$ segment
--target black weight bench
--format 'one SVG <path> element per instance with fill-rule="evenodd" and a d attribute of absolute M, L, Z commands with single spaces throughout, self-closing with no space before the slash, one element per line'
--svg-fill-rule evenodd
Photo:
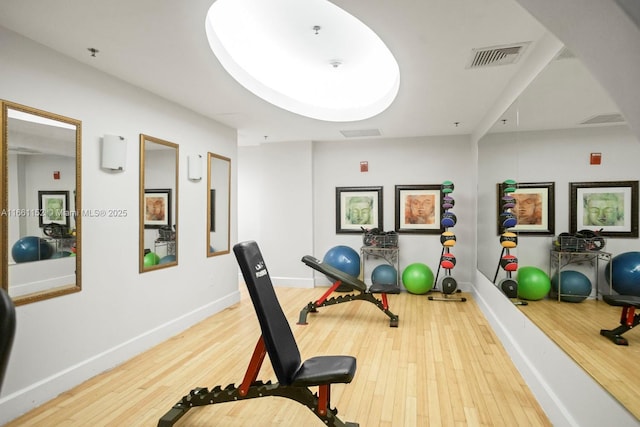
<path fill-rule="evenodd" d="M 337 416 L 337 409 L 330 409 L 330 397 L 331 385 L 337 383 L 350 383 L 356 372 L 356 358 L 349 356 L 317 356 L 302 362 L 298 347 L 288 322 L 279 303 L 271 282 L 265 263 L 257 244 L 251 241 L 236 244 L 233 249 L 245 281 L 258 318 L 262 334 L 258 341 L 241 385 L 230 384 L 224 388 L 217 386 L 211 390 L 204 388 L 196 388 L 178 402 L 159 420 L 158 427 L 171 426 L 192 407 L 270 396 L 277 396 L 292 399 L 308 407 L 327 427 L 359 427 L 357 423 L 342 422 Z M 272 364 L 278 383 L 256 381 L 259 371 L 267 353 Z M 318 393 L 313 393 L 308 387 L 318 386 Z M 258 416 L 255 424 L 259 425 L 260 421 Z"/>
<path fill-rule="evenodd" d="M 636 296 L 614 295 L 603 295 L 603 300 L 613 306 L 621 306 L 622 310 L 619 327 L 609 330 L 601 329 L 600 334 L 606 337 L 618 345 L 628 345 L 628 341 L 624 338 L 621 335 L 640 324 L 640 314 L 635 313 L 635 309 L 640 307 L 640 297 Z"/>
<path fill-rule="evenodd" d="M 307 324 L 306 318 L 308 313 L 315 313 L 319 307 L 323 307 L 351 301 L 360 300 L 371 302 L 386 314 L 390 319 L 390 327 L 397 327 L 399 322 L 399 317 L 391 312 L 388 308 L 387 294 L 396 294 L 400 293 L 399 287 L 395 285 L 373 284 L 367 290 L 367 285 L 362 281 L 354 277 L 339 270 L 338 269 L 311 256 L 307 255 L 300 260 L 308 266 L 324 274 L 335 281 L 333 284 L 318 300 L 310 302 L 301 310 L 298 323 L 303 325 Z M 339 288 L 342 290 L 358 292 L 330 298 L 328 297 Z M 381 299 L 376 298 L 373 294 L 381 294 Z"/>

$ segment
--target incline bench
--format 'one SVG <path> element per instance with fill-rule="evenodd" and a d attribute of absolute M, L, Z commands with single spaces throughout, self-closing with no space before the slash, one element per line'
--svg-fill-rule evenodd
<path fill-rule="evenodd" d="M 333 383 L 350 383 L 356 372 L 356 358 L 349 356 L 317 356 L 302 362 L 298 347 L 288 322 L 277 299 L 262 255 L 256 243 L 251 241 L 236 244 L 233 249 L 245 281 L 258 318 L 262 334 L 258 341 L 241 385 L 230 384 L 224 388 L 217 386 L 210 390 L 206 388 L 195 388 L 159 420 L 158 427 L 170 427 L 192 407 L 270 396 L 277 396 L 292 399 L 308 407 L 328 427 L 358 427 L 357 423 L 346 423 L 337 418 L 337 409 L 330 409 L 330 388 Z M 267 352 L 279 383 L 257 381 L 257 376 Z M 313 393 L 308 387 L 318 386 L 318 393 Z M 254 425 L 260 425 L 259 414 Z"/>
<path fill-rule="evenodd" d="M 640 324 L 640 314 L 635 313 L 635 309 L 640 307 L 640 297 L 636 296 L 614 295 L 605 295 L 602 296 L 604 301 L 613 306 L 619 306 L 623 307 L 619 326 L 611 330 L 601 329 L 600 334 L 606 337 L 618 345 L 628 345 L 628 341 L 620 335 Z"/>
<path fill-rule="evenodd" d="M 391 312 L 388 308 L 387 294 L 397 294 L 401 292 L 397 285 L 373 284 L 367 290 L 367 285 L 362 281 L 338 269 L 311 256 L 307 255 L 300 260 L 308 266 L 326 275 L 334 281 L 333 285 L 317 300 L 308 303 L 300 312 L 298 324 L 307 324 L 306 318 L 308 313 L 315 313 L 319 307 L 323 307 L 356 300 L 362 300 L 371 302 L 386 314 L 390 319 L 390 327 L 397 327 L 399 322 L 399 317 Z M 332 298 L 328 298 L 338 287 L 357 292 Z M 377 299 L 373 294 L 381 294 L 381 299 Z"/>

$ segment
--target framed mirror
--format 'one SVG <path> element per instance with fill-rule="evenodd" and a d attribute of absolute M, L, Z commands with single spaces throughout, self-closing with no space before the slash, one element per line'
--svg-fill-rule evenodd
<path fill-rule="evenodd" d="M 0 173 L 2 192 L 0 215 L 1 275 L 2 285 L 17 305 L 38 301 L 81 291 L 81 214 L 81 149 L 81 121 L 11 102 L 0 101 L 2 112 L 0 120 L 2 155 Z"/>
<path fill-rule="evenodd" d="M 146 135 L 140 134 L 140 186 L 139 213 L 139 269 L 140 273 L 178 265 L 178 169 L 179 149 L 177 144 Z"/>
<path fill-rule="evenodd" d="M 230 158 L 209 152 L 208 155 L 208 172 L 207 205 L 208 209 L 207 218 L 207 256 L 214 256 L 226 254 L 230 253 L 230 224 L 231 162 Z"/>

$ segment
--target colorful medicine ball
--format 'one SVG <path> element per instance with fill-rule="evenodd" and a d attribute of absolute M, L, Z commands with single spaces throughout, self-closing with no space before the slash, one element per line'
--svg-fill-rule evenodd
<path fill-rule="evenodd" d="M 518 268 L 518 258 L 513 255 L 508 254 L 503 256 L 500 261 L 500 266 L 506 271 L 512 272 L 517 270 Z"/>
<path fill-rule="evenodd" d="M 509 212 L 504 212 L 500 214 L 502 225 L 505 228 L 511 228 L 516 226 L 517 224 L 517 219 L 515 215 L 513 213 Z"/>
<path fill-rule="evenodd" d="M 449 181 L 444 181 L 441 186 L 441 189 L 444 194 L 448 194 L 453 192 L 454 190 L 454 186 L 453 182 Z"/>
<path fill-rule="evenodd" d="M 501 235 L 500 240 L 502 247 L 510 249 L 510 248 L 514 248 L 517 246 L 518 240 L 517 235 L 514 233 L 510 232 L 506 232 Z"/>
<path fill-rule="evenodd" d="M 446 253 L 441 256 L 441 259 L 440 264 L 442 268 L 447 269 L 453 269 L 456 263 L 456 261 L 455 256 L 451 253 Z"/>
<path fill-rule="evenodd" d="M 450 212 L 444 212 L 442 216 L 441 223 L 442 226 L 446 228 L 454 227 L 457 221 L 457 219 L 454 213 Z"/>
<path fill-rule="evenodd" d="M 517 183 L 516 181 L 511 179 L 506 179 L 508 180 L 503 181 L 503 192 L 506 193 L 512 193 L 516 191 L 517 187 Z"/>
<path fill-rule="evenodd" d="M 507 196 L 502 197 L 502 210 L 510 209 L 514 207 L 515 207 L 516 203 L 515 197 L 511 196 L 507 195 Z"/>
<path fill-rule="evenodd" d="M 448 195 L 446 195 L 443 197 L 442 206 L 444 210 L 445 208 L 445 210 L 453 208 L 455 204 L 455 202 L 454 198 Z"/>
<path fill-rule="evenodd" d="M 446 247 L 451 247 L 455 245 L 456 241 L 456 237 L 454 233 L 449 231 L 446 231 L 441 234 L 440 240 L 442 245 Z"/>

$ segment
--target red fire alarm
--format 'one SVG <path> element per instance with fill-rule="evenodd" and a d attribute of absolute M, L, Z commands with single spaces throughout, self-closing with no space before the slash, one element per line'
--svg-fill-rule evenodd
<path fill-rule="evenodd" d="M 368 161 L 361 161 L 360 164 L 360 171 L 363 172 L 368 172 Z"/>
<path fill-rule="evenodd" d="M 54 171 L 53 173 L 53 177 L 55 180 L 59 180 L 60 178 L 60 171 Z"/>
<path fill-rule="evenodd" d="M 591 153 L 590 156 L 590 164 L 593 165 L 600 165 L 602 156 L 601 153 Z"/>

